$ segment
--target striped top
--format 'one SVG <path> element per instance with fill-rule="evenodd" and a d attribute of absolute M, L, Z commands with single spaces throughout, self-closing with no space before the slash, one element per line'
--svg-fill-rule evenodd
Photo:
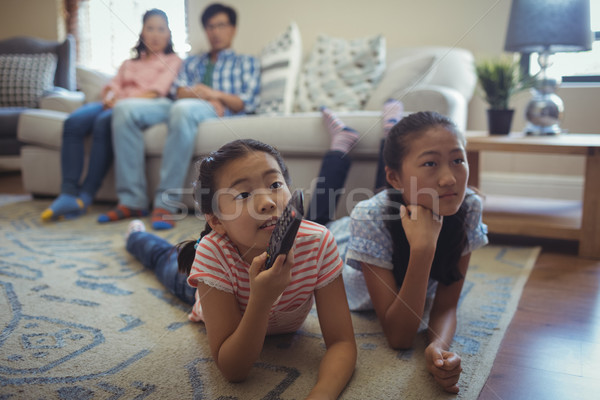
<path fill-rule="evenodd" d="M 240 55 L 229 49 L 220 51 L 214 65 L 212 75 L 212 88 L 222 92 L 238 96 L 244 103 L 244 109 L 240 114 L 255 112 L 259 102 L 260 78 L 260 64 L 257 58 L 247 55 Z M 178 87 L 186 87 L 203 83 L 206 70 L 210 67 L 210 56 L 208 52 L 203 54 L 191 56 L 185 59 L 171 90 L 172 94 L 176 93 Z M 230 110 L 226 109 L 226 116 L 232 115 Z"/>
<path fill-rule="evenodd" d="M 328 229 L 321 225 L 303 219 L 294 244 L 294 261 L 291 282 L 271 308 L 268 324 L 267 334 L 275 334 L 293 332 L 299 329 L 312 308 L 314 291 L 323 287 L 330 283 L 341 274 L 343 266 L 334 237 Z M 212 231 L 200 241 L 188 280 L 189 284 L 196 288 L 199 282 L 234 295 L 238 302 L 241 312 L 245 311 L 250 296 L 249 265 L 241 257 L 235 246 L 228 237 Z M 199 296 L 196 291 L 196 302 L 189 317 L 193 321 L 203 320 Z"/>

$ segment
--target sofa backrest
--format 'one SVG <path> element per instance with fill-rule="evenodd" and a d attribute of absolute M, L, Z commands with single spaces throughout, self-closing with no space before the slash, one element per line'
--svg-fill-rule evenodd
<path fill-rule="evenodd" d="M 438 85 L 452 88 L 460 92 L 465 98 L 467 102 L 471 99 L 475 89 L 477 81 L 475 71 L 473 54 L 468 50 L 459 48 L 436 46 L 420 46 L 418 47 L 404 47 L 389 49 L 387 55 L 387 65 L 389 66 L 404 58 L 429 55 L 434 58 L 431 70 L 423 83 L 431 85 Z"/>
<path fill-rule="evenodd" d="M 97 101 L 101 101 L 101 93 L 102 89 L 110 80 L 112 76 L 106 73 L 93 69 L 78 65 L 76 69 L 77 85 L 78 90 L 84 93 L 86 103 Z"/>
<path fill-rule="evenodd" d="M 73 36 L 69 34 L 63 42 L 51 41 L 30 37 L 15 37 L 0 41 L 0 54 L 27 54 L 54 53 L 57 57 L 57 66 L 55 74 L 54 85 L 69 90 L 76 90 L 76 84 L 75 65 L 76 61 L 75 54 L 75 40 Z"/>

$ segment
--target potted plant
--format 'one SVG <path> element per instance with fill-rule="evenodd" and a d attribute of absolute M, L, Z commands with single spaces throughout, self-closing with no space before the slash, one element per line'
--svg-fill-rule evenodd
<path fill-rule="evenodd" d="M 526 77 L 521 73 L 518 61 L 511 58 L 501 57 L 495 59 L 483 60 L 479 62 L 475 66 L 479 84 L 484 94 L 484 98 L 489 106 L 488 113 L 488 125 L 490 134 L 508 134 L 511 127 L 514 109 L 509 108 L 509 101 L 513 95 L 532 86 L 534 80 L 530 77 Z"/>

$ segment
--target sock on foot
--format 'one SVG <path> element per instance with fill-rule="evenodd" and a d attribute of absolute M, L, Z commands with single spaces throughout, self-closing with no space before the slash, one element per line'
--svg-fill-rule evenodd
<path fill-rule="evenodd" d="M 152 228 L 156 230 L 161 230 L 172 229 L 175 225 L 175 221 L 171 217 L 172 213 L 165 209 L 161 208 L 155 208 L 152 213 Z"/>
<path fill-rule="evenodd" d="M 394 125 L 402 119 L 404 111 L 403 103 L 397 100 L 393 99 L 388 99 L 383 106 L 383 123 L 384 137 L 386 137 Z"/>
<path fill-rule="evenodd" d="M 125 236 L 125 241 L 127 241 L 130 235 L 134 232 L 145 232 L 146 230 L 144 223 L 140 220 L 139 219 L 135 219 L 130 222 L 128 226 L 128 229 Z"/>
<path fill-rule="evenodd" d="M 330 110 L 322 106 L 321 110 L 326 127 L 332 139 L 330 149 L 340 151 L 346 153 L 350 151 L 359 138 L 358 132 L 353 129 L 348 127 Z"/>
<path fill-rule="evenodd" d="M 79 197 L 83 203 L 85 208 L 87 209 L 91 204 L 93 200 L 93 196 L 85 192 L 80 192 Z"/>
<path fill-rule="evenodd" d="M 86 208 L 82 200 L 75 196 L 63 193 L 59 195 L 49 207 L 41 213 L 41 220 L 46 221 L 57 220 L 63 218 L 68 219 L 75 218 L 81 215 L 85 212 Z"/>
<path fill-rule="evenodd" d="M 99 216 L 97 220 L 100 223 L 112 222 L 134 217 L 142 217 L 148 215 L 148 211 L 145 210 L 133 209 L 120 204 L 116 208 L 106 213 Z"/>

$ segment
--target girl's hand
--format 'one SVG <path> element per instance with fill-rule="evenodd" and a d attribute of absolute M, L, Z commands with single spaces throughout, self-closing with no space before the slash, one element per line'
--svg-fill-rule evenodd
<path fill-rule="evenodd" d="M 289 284 L 291 280 L 291 272 L 294 261 L 293 249 L 286 255 L 279 255 L 272 266 L 269 270 L 263 270 L 267 256 L 266 252 L 254 258 L 249 270 L 250 286 L 250 290 L 251 296 L 256 296 L 264 301 L 269 307 L 278 299 Z"/>
<path fill-rule="evenodd" d="M 430 210 L 419 205 L 400 206 L 400 214 L 402 223 L 411 249 L 426 249 L 435 248 L 442 225 L 443 217 L 435 214 Z"/>
<path fill-rule="evenodd" d="M 439 347 L 432 343 L 425 349 L 425 356 L 427 368 L 434 378 L 442 387 L 446 391 L 455 394 L 459 392 L 458 382 L 462 371 L 461 363 L 461 359 L 459 355 L 455 353 L 447 351 Z"/>

